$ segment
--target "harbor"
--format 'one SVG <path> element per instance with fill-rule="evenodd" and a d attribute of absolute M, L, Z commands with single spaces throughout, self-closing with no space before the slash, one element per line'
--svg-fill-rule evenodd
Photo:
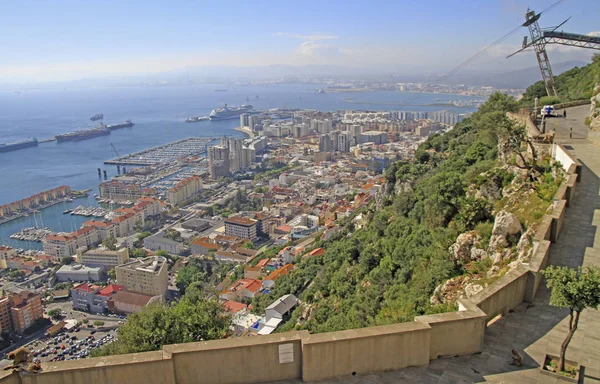
<path fill-rule="evenodd" d="M 190 156 L 198 156 L 206 153 L 208 144 L 218 139 L 215 138 L 207 138 L 198 137 L 194 138 L 189 138 L 158 146 L 116 158 L 104 162 L 104 164 L 111 165 L 149 166 L 164 163 L 172 162 L 178 159 Z"/>
<path fill-rule="evenodd" d="M 73 209 L 68 209 L 62 212 L 64 214 L 77 215 L 81 216 L 90 217 L 100 217 L 105 218 L 109 215 L 111 211 L 107 209 L 101 207 L 87 206 L 80 205 Z"/>
<path fill-rule="evenodd" d="M 55 234 L 50 228 L 45 227 L 41 228 L 35 227 L 27 227 L 18 232 L 9 236 L 11 237 L 9 238 L 21 241 L 36 242 L 42 242 L 47 236 Z"/>

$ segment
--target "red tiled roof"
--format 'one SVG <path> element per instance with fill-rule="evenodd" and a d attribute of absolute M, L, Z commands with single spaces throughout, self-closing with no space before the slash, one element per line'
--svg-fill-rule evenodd
<path fill-rule="evenodd" d="M 245 304 L 229 300 L 228 300 L 223 303 L 223 304 L 226 310 L 231 313 L 236 313 L 247 308 Z"/>
<path fill-rule="evenodd" d="M 121 285 L 114 284 L 110 284 L 104 288 L 99 291 L 98 294 L 99 295 L 108 297 L 119 291 L 123 290 L 125 287 Z"/>
<path fill-rule="evenodd" d="M 73 288 L 75 290 L 87 292 L 92 292 L 96 290 L 100 287 L 87 283 L 83 283 L 78 285 Z"/>

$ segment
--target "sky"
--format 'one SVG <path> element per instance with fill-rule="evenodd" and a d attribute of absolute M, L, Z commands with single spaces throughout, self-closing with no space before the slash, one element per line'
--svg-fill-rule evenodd
<path fill-rule="evenodd" d="M 523 22 L 527 6 L 539 12 L 557 1 L 529 0 L 463 0 L 411 1 L 403 0 L 371 1 L 333 0 L 284 1 L 256 0 L 249 1 L 147 0 L 94 1 L 74 0 L 2 0 L 0 15 L 0 82 L 7 83 L 57 81 L 163 72 L 198 66 L 236 66 L 247 67 L 277 65 L 340 65 L 361 68 L 394 68 L 400 71 L 443 72 L 451 69 Z M 563 30 L 575 33 L 600 35 L 597 0 L 566 0 L 542 16 L 540 26 L 555 26 L 571 15 Z M 523 28 L 470 65 L 471 69 L 505 70 L 536 66 L 534 53 L 524 53 L 507 60 L 505 56 L 520 48 L 521 41 L 527 30 Z M 567 47 L 550 47 L 550 61 L 589 60 L 592 51 Z"/>

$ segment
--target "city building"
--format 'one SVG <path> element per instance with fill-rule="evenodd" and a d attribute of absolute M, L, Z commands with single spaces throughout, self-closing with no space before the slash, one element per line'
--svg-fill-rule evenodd
<path fill-rule="evenodd" d="M 166 258 L 157 256 L 131 260 L 124 264 L 116 267 L 116 274 L 117 282 L 128 290 L 154 295 L 165 295 L 168 287 L 168 270 Z"/>
<path fill-rule="evenodd" d="M 150 236 L 143 239 L 143 243 L 145 248 L 155 251 L 159 250 L 163 250 L 169 253 L 174 254 L 180 254 L 184 248 L 184 244 L 166 237 L 164 232 L 160 232 L 154 235 Z"/>
<path fill-rule="evenodd" d="M 208 165 L 210 177 L 213 179 L 217 179 L 220 177 L 225 177 L 229 176 L 230 172 L 230 159 L 229 148 L 226 146 L 221 145 L 209 147 Z"/>
<path fill-rule="evenodd" d="M 83 284 L 75 285 L 71 290 L 71 300 L 72 298 L 73 309 L 93 313 L 106 313 L 108 310 L 108 300 L 116 293 L 124 289 L 122 285 L 111 284 L 103 288 L 98 286 L 87 283 L 81 283 Z"/>
<path fill-rule="evenodd" d="M 220 293 L 219 298 L 226 300 L 236 301 L 240 302 L 244 299 L 251 299 L 256 296 L 260 295 L 260 292 L 262 288 L 262 284 L 259 280 L 249 279 L 244 278 L 237 281 L 232 285 L 228 288 L 224 290 Z"/>
<path fill-rule="evenodd" d="M 162 301 L 162 295 L 157 295 L 147 294 L 126 290 L 119 290 L 107 300 L 107 305 L 108 311 L 112 313 L 124 314 L 139 313 L 145 306 Z"/>
<path fill-rule="evenodd" d="M 58 282 L 80 282 L 97 281 L 104 280 L 105 276 L 104 268 L 100 267 L 90 267 L 79 264 L 71 264 L 67 265 L 63 265 L 56 273 L 55 276 Z"/>
<path fill-rule="evenodd" d="M 230 236 L 234 236 L 245 239 L 249 239 L 253 240 L 257 238 L 257 222 L 256 220 L 240 217 L 233 217 L 225 220 L 225 234 Z"/>
<path fill-rule="evenodd" d="M 184 179 L 180 181 L 173 187 L 167 190 L 167 201 L 172 205 L 176 205 L 187 201 L 191 198 L 199 193 L 202 189 L 202 182 L 199 176 L 194 175 Z"/>
<path fill-rule="evenodd" d="M 220 249 L 219 245 L 209 242 L 209 238 L 200 238 L 191 242 L 190 248 L 192 254 L 197 255 L 207 255 L 211 251 L 216 251 Z"/>
<path fill-rule="evenodd" d="M 16 251 L 11 247 L 5 246 L 0 246 L 0 269 L 6 269 L 8 266 L 7 262 L 16 255 Z"/>
<path fill-rule="evenodd" d="M 53 256 L 60 258 L 67 257 L 75 254 L 77 247 L 77 242 L 75 238 L 69 234 L 65 235 L 60 235 L 56 234 L 47 236 L 43 241 L 43 249 L 44 253 Z"/>
<path fill-rule="evenodd" d="M 41 301 L 41 295 L 39 294 L 27 291 L 22 291 L 18 293 L 12 293 L 7 296 L 0 298 L 0 332 L 11 332 L 22 333 L 33 325 L 39 319 L 43 317 L 43 311 Z"/>
<path fill-rule="evenodd" d="M 129 252 L 127 248 L 124 248 L 114 251 L 98 249 L 90 250 L 85 252 L 81 249 L 77 249 L 77 259 L 78 263 L 91 267 L 104 267 L 107 271 L 118 265 L 126 263 L 129 258 Z"/>

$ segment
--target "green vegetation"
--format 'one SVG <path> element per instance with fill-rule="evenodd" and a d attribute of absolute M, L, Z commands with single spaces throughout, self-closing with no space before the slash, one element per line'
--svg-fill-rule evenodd
<path fill-rule="evenodd" d="M 197 286 L 204 288 L 205 290 L 217 284 L 224 279 L 231 268 L 231 265 L 219 263 L 220 262 L 206 260 L 194 257 L 195 258 L 190 258 L 188 264 L 180 268 L 177 273 L 176 281 L 176 285 L 182 295 L 183 295 L 190 286 Z"/>
<path fill-rule="evenodd" d="M 163 345 L 225 338 L 229 331 L 230 317 L 224 310 L 223 306 L 215 299 L 207 299 L 204 292 L 196 288 L 189 289 L 184 297 L 178 302 L 170 305 L 162 303 L 150 305 L 140 312 L 128 316 L 128 321 L 118 330 L 118 340 L 92 352 L 92 356 L 102 356 L 159 350 Z"/>
<path fill-rule="evenodd" d="M 104 321 L 101 321 L 97 320 L 93 322 L 93 325 L 97 327 L 103 326 L 105 324 Z"/>
<path fill-rule="evenodd" d="M 533 107 L 535 98 L 540 98 L 540 105 L 555 104 L 559 102 L 566 102 L 576 100 L 589 99 L 592 95 L 593 89 L 596 83 L 600 81 L 600 54 L 595 54 L 592 59 L 592 62 L 586 66 L 580 68 L 576 67 L 561 74 L 555 77 L 555 81 L 559 100 L 553 97 L 549 98 L 546 92 L 545 86 L 543 81 L 539 81 L 528 87 L 524 96 L 520 101 L 520 104 L 525 107 Z"/>
<path fill-rule="evenodd" d="M 142 248 L 137 248 L 139 249 L 134 249 L 132 253 L 132 256 L 136 258 L 142 258 L 147 256 L 147 252 Z"/>
<path fill-rule="evenodd" d="M 74 261 L 72 257 L 70 256 L 65 256 L 61 258 L 61 265 L 68 265 L 72 263 Z"/>
<path fill-rule="evenodd" d="M 600 271 L 596 268 L 586 268 L 584 271 L 581 267 L 577 270 L 566 267 L 557 267 L 551 266 L 542 272 L 547 281 L 547 285 L 551 290 L 550 304 L 556 306 L 569 308 L 569 327 L 567 335 L 561 346 L 558 368 L 559 373 L 565 371 L 565 352 L 578 326 L 581 312 L 588 308 L 597 309 L 600 304 Z"/>
<path fill-rule="evenodd" d="M 169 257 L 169 253 L 167 251 L 163 250 L 159 250 L 155 252 L 155 254 L 156 256 Z"/>
<path fill-rule="evenodd" d="M 113 281 L 116 280 L 116 272 L 115 268 L 111 268 L 108 272 L 108 274 L 109 278 Z"/>
<path fill-rule="evenodd" d="M 242 193 L 239 189 L 234 197 L 227 200 L 226 205 L 222 206 L 214 205 L 212 208 L 211 216 L 220 214 L 226 217 L 232 214 L 237 213 L 241 211 L 254 211 L 261 208 L 261 205 L 255 200 L 249 200 L 247 193 Z"/>
<path fill-rule="evenodd" d="M 48 311 L 47 314 L 50 318 L 56 321 L 62 318 L 61 311 L 59 308 L 55 308 Z"/>
<path fill-rule="evenodd" d="M 114 237 L 110 236 L 109 236 L 102 241 L 102 245 L 107 249 L 113 251 L 117 250 L 116 249 L 117 240 Z"/>
<path fill-rule="evenodd" d="M 506 116 L 507 111 L 515 112 L 519 105 L 510 97 L 496 93 L 469 119 L 465 120 L 445 135 L 433 135 L 417 150 L 414 163 L 398 162 L 391 165 L 384 173 L 388 183 L 388 195 L 378 202 L 378 209 L 372 206 L 362 212 L 368 219 L 369 225 L 355 231 L 350 219 L 341 221 L 342 229 L 333 240 L 317 244 L 325 246 L 325 254 L 299 261 L 296 269 L 286 276 L 280 277 L 271 293 L 254 299 L 252 305 L 258 314 L 276 298 L 287 293 L 299 295 L 310 308 L 307 319 L 300 319 L 298 325 L 283 324 L 282 329 L 300 328 L 315 332 L 324 332 L 382 324 L 410 321 L 417 315 L 442 312 L 454 309 L 452 304 L 432 305 L 429 300 L 436 286 L 449 278 L 466 272 L 465 266 L 455 265 L 449 258 L 448 249 L 460 233 L 477 228 L 484 230 L 488 237 L 491 232 L 491 206 L 484 201 L 465 197 L 467 188 L 476 182 L 482 173 L 492 170 L 497 164 L 498 138 L 520 137 L 517 130 Z M 509 184 L 514 175 L 498 173 L 497 178 L 499 184 Z M 402 185 L 405 192 L 397 195 L 393 193 L 396 185 Z M 299 319 L 299 313 L 293 313 L 292 320 Z"/>

